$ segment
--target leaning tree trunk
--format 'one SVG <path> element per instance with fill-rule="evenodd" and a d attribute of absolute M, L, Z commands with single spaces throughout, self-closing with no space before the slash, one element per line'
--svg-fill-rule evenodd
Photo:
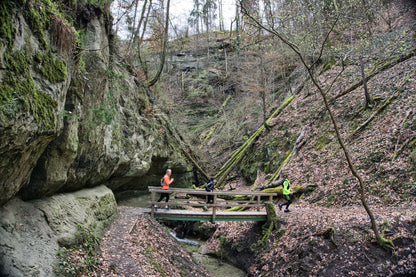
<path fill-rule="evenodd" d="M 304 57 L 300 51 L 298 46 L 288 40 L 280 33 L 274 29 L 265 26 L 249 13 L 245 8 L 242 1 L 240 0 L 241 8 L 244 14 L 258 26 L 276 37 L 285 44 L 296 54 L 307 71 L 314 85 L 318 90 L 323 100 L 335 130 L 338 141 L 345 155 L 349 167 L 353 175 L 357 180 L 359 184 L 359 190 L 361 202 L 370 218 L 372 229 L 379 245 L 386 249 L 394 247 L 392 240 L 387 240 L 382 236 L 380 234 L 378 230 L 374 215 L 367 203 L 363 179 L 362 178 L 356 169 L 353 163 L 349 152 L 340 134 L 338 124 L 331 109 L 326 95 L 322 87 L 313 73 L 313 68 L 315 64 L 308 66 Z M 335 26 L 336 20 L 328 32 L 321 46 L 321 53 L 327 41 Z"/>

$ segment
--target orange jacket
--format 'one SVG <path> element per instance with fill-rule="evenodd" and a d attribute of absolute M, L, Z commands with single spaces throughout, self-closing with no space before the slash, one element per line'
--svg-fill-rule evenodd
<path fill-rule="evenodd" d="M 163 182 L 164 184 L 162 188 L 164 190 L 170 189 L 169 188 L 169 186 L 173 181 L 172 177 L 170 180 L 169 177 L 167 174 L 163 177 Z"/>

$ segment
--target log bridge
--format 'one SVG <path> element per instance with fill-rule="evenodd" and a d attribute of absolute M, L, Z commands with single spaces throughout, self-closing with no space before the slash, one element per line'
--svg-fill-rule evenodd
<path fill-rule="evenodd" d="M 273 197 L 278 195 L 275 193 L 269 193 L 249 191 L 220 191 L 208 192 L 204 190 L 197 189 L 175 188 L 171 188 L 168 190 L 163 190 L 159 187 L 148 187 L 151 194 L 150 202 L 151 206 L 151 216 L 155 218 L 167 220 L 204 221 L 267 221 L 268 218 L 265 203 L 273 201 Z M 159 193 L 170 193 L 171 195 L 168 205 L 170 209 L 168 210 L 163 209 L 165 202 L 156 202 L 157 197 L 159 197 Z M 255 211 L 227 211 L 225 210 L 234 207 L 255 208 Z M 213 204 L 206 204 L 208 195 L 213 195 Z M 209 209 L 206 211 L 201 211 L 205 205 Z M 158 206 L 157 210 L 154 209 L 154 205 Z M 197 198 L 191 198 L 191 196 L 197 196 Z"/>

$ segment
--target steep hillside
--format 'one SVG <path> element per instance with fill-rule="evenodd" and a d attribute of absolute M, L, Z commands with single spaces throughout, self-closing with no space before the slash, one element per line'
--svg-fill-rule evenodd
<path fill-rule="evenodd" d="M 201 157 L 201 161 L 213 176 L 218 174 L 234 152 L 265 122 L 268 117 L 290 97 L 294 98 L 285 109 L 265 127 L 260 136 L 226 177 L 225 190 L 261 190 L 278 180 L 282 171 L 288 173 L 292 186 L 317 185 L 313 192 L 295 195 L 290 214 L 279 214 L 280 227 L 267 236 L 267 229 L 251 223 L 221 223 L 209 243 L 210 254 L 221 256 L 247 271 L 249 276 L 413 276 L 416 271 L 415 227 L 416 187 L 415 174 L 416 116 L 415 112 L 416 100 L 416 32 L 415 5 L 410 1 L 386 1 L 390 9 L 377 9 L 379 18 L 373 18 L 369 32 L 358 20 L 346 25 L 337 25 L 329 36 L 328 50 L 322 46 L 324 54 L 320 57 L 318 49 L 301 49 L 305 59 L 318 83 L 324 90 L 354 164 L 363 179 L 368 202 L 375 215 L 375 225 L 386 238 L 393 240 L 395 247 L 392 253 L 379 248 L 375 242 L 368 214 L 361 206 L 359 184 L 352 174 L 336 136 L 334 128 L 319 92 L 298 57 L 278 39 L 276 33 L 247 27 L 251 34 L 211 34 L 209 43 L 196 43 L 196 38 L 174 42 L 168 73 L 160 87 L 168 96 L 160 94 L 156 101 L 169 112 L 174 122 Z M 308 47 L 297 35 L 284 33 L 303 47 Z M 370 105 L 366 105 L 363 81 L 363 74 L 371 101 Z M 364 33 L 369 37 L 361 38 Z"/>
<path fill-rule="evenodd" d="M 308 196 L 307 201 L 327 206 L 334 204 L 345 205 L 356 201 L 356 185 L 353 177 L 349 172 L 343 153 L 338 144 L 332 124 L 323 104 L 322 99 L 303 66 L 294 54 L 271 35 L 251 36 L 242 36 L 240 40 L 233 39 L 235 34 L 212 33 L 207 43 L 194 37 L 172 42 L 167 74 L 160 85 L 161 94 L 156 94 L 157 103 L 169 113 L 172 120 L 198 153 L 204 166 L 215 176 L 236 149 L 241 146 L 290 95 L 295 99 L 269 125 L 232 173 L 227 177 L 240 176 L 249 185 L 256 183 L 256 188 L 264 185 L 277 176 L 280 170 L 287 169 L 293 183 L 301 185 L 318 184 L 316 192 Z M 415 32 L 415 20 L 413 10 L 403 2 L 383 11 L 396 20 L 390 26 L 380 19 L 373 23 L 373 31 L 364 68 L 367 79 L 367 89 L 374 102 L 371 107 L 365 108 L 366 99 L 363 91 L 359 49 L 364 42 L 357 40 L 356 45 L 346 45 L 345 36 L 339 29 L 330 39 L 335 51 L 326 53 L 317 63 L 315 73 L 321 85 L 326 89 L 343 137 L 359 170 L 363 175 L 373 202 L 386 204 L 413 201 L 415 195 L 414 166 L 416 124 L 414 112 Z M 294 150 L 295 142 L 300 136 L 302 139 Z M 296 154 L 286 163 L 291 153 Z"/>

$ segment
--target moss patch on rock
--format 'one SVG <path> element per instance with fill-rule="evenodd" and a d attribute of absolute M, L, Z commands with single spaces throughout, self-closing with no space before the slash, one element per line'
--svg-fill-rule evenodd
<path fill-rule="evenodd" d="M 48 44 L 45 38 L 44 31 L 48 29 L 50 24 L 51 14 L 51 8 L 42 1 L 36 0 L 38 1 L 31 1 L 26 3 L 26 6 L 23 14 L 25 18 L 32 30 L 35 35 L 38 39 L 42 47 L 46 48 Z"/>
<path fill-rule="evenodd" d="M 41 54 L 40 52 L 36 53 L 35 57 L 35 61 L 39 64 L 40 68 L 40 72 L 52 83 L 64 82 L 67 76 L 67 67 L 65 63 L 58 59 L 54 59 L 51 52 L 49 51 L 45 54 Z"/>
<path fill-rule="evenodd" d="M 7 46 L 11 46 L 13 42 L 13 39 L 15 35 L 15 30 L 12 23 L 11 13 L 14 8 L 14 4 L 7 1 L 1 1 L 0 6 L 0 38 L 4 39 Z"/>
<path fill-rule="evenodd" d="M 6 53 L 5 58 L 6 72 L 0 85 L 0 107 L 2 108 L 0 111 L 0 119 L 5 122 L 14 116 L 17 111 L 28 112 L 33 116 L 37 123 L 48 129 L 54 128 L 56 118 L 55 114 L 57 107 L 57 102 L 49 95 L 36 89 L 34 83 L 29 66 L 33 61 L 31 57 L 21 52 L 17 51 L 10 54 Z"/>

